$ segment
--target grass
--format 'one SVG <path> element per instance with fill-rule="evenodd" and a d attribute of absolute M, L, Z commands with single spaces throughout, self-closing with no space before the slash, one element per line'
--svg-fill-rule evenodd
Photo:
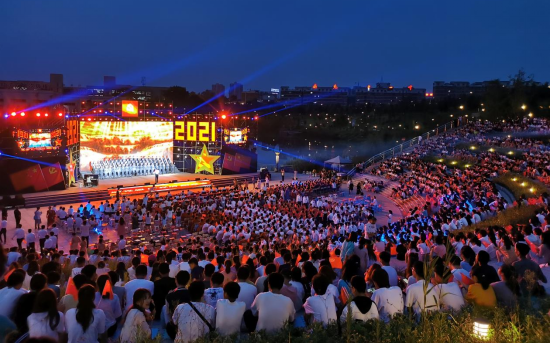
<path fill-rule="evenodd" d="M 375 320 L 364 323 L 356 322 L 347 322 L 340 327 L 336 324 L 331 324 L 325 328 L 319 324 L 314 324 L 304 329 L 297 329 L 289 325 L 277 332 L 268 334 L 263 331 L 241 336 L 222 336 L 216 333 L 199 338 L 197 342 L 224 343 L 246 342 L 255 343 L 277 342 L 300 343 L 332 343 L 336 342 L 357 343 L 382 342 L 425 342 L 429 343 L 440 342 L 444 343 L 451 342 L 474 343 L 497 342 L 550 342 L 550 331 L 547 331 L 550 321 L 549 317 L 539 312 L 531 313 L 519 308 L 513 311 L 508 311 L 502 308 L 496 308 L 489 311 L 468 306 L 457 314 L 453 314 L 442 312 L 436 312 L 425 314 L 420 322 L 408 315 L 401 315 L 393 318 L 388 324 Z M 490 321 L 491 327 L 489 338 L 485 339 L 476 336 L 473 332 L 473 322 L 480 314 Z"/>
<path fill-rule="evenodd" d="M 450 168 L 457 168 L 461 170 L 465 170 L 465 169 L 477 164 L 470 161 L 462 160 L 461 159 L 447 158 L 440 157 L 440 156 L 429 155 L 424 157 L 423 156 L 422 160 L 433 163 L 442 164 L 443 164 Z"/>
<path fill-rule="evenodd" d="M 521 158 L 524 150 L 517 149 L 513 148 L 496 146 L 484 145 L 477 145 L 474 143 L 463 142 L 456 145 L 455 148 L 458 149 L 466 149 L 471 150 L 475 152 L 487 152 L 485 151 L 495 152 L 501 155 L 506 155 L 513 158 Z"/>
<path fill-rule="evenodd" d="M 550 191 L 547 186 L 540 182 L 516 173 L 505 173 L 493 179 L 492 178 L 492 182 L 499 184 L 511 191 L 515 198 L 518 199 L 522 196 L 528 197 L 535 197 L 545 192 L 550 193 Z"/>

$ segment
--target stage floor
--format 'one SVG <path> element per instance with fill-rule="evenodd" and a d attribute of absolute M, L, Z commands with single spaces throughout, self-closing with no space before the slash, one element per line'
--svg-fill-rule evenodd
<path fill-rule="evenodd" d="M 154 176 L 140 176 L 138 177 L 122 178 L 107 180 L 99 180 L 99 187 L 89 188 L 83 188 L 73 187 L 66 190 L 28 194 L 28 196 L 45 195 L 58 195 L 66 193 L 73 193 L 81 191 L 89 191 L 105 189 L 119 185 L 130 186 L 135 185 L 142 185 L 147 182 L 154 183 Z M 206 177 L 211 180 L 226 178 L 241 178 L 255 176 L 258 174 L 218 175 L 209 175 L 182 173 L 168 174 L 159 176 L 159 183 L 166 182 L 176 179 L 180 181 L 193 180 Z M 6 247 L 16 246 L 16 241 L 13 237 L 15 230 L 15 221 L 13 213 L 13 209 L 8 209 L 8 220 L 7 243 Z M 30 228 L 34 228 L 34 221 L 33 217 L 35 208 L 20 208 L 22 216 L 22 225 L 25 231 Z M 66 231 L 60 231 L 59 240 L 59 248 L 67 251 L 69 247 L 69 242 L 71 237 Z M 113 229 L 106 229 L 103 233 L 104 237 L 112 241 L 117 241 L 117 232 Z M 281 183 L 281 173 L 272 173 L 272 178 L 271 183 Z M 49 207 L 41 206 L 42 216 L 42 224 L 47 224 L 46 213 Z M 68 209 L 71 204 L 75 209 L 82 203 L 70 203 L 68 204 L 58 203 L 57 206 L 64 206 Z M 313 178 L 309 175 L 298 174 L 298 180 L 308 180 Z M 294 175 L 287 173 L 285 176 L 285 183 L 290 183 Z M 97 243 L 97 234 L 92 232 L 90 243 Z M 92 201 L 92 205 L 99 206 L 100 201 Z M 144 197 L 142 195 L 130 196 L 131 199 Z M 249 185 L 250 189 L 253 186 Z"/>
<path fill-rule="evenodd" d="M 90 187 L 71 187 L 64 190 L 39 192 L 35 193 L 23 194 L 25 198 L 30 197 L 54 195 L 57 195 L 69 193 L 93 191 L 102 190 L 106 190 L 110 188 L 115 188 L 119 185 L 123 185 L 124 187 L 141 185 L 145 185 L 145 183 L 155 184 L 155 178 L 153 174 L 149 176 L 143 176 L 127 177 L 111 179 L 102 179 L 98 181 L 98 186 Z M 178 173 L 159 175 L 159 179 L 158 184 L 170 182 L 174 180 L 180 181 L 193 181 L 197 178 L 206 179 L 213 181 L 219 179 L 254 177 L 258 176 L 258 173 L 227 175 L 217 175 L 195 174 L 182 172 Z"/>

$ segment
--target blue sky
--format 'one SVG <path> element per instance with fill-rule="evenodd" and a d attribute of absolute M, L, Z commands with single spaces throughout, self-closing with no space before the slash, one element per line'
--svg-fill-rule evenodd
<path fill-rule="evenodd" d="M 40 1 L 15 0 L 0 2 L 0 80 L 47 80 L 50 73 L 64 73 L 66 85 L 102 84 L 104 75 L 115 75 L 119 83 L 140 84 L 143 75 L 149 85 L 180 85 L 199 92 L 218 82 L 229 86 L 230 82 L 243 81 L 246 89 L 266 89 L 283 86 L 333 85 L 347 86 L 375 84 L 382 78 L 396 86 L 412 85 L 430 89 L 434 80 L 480 81 L 496 78 L 506 79 L 521 67 L 541 81 L 550 81 L 550 26 L 548 20 L 550 1 L 540 0 L 521 1 L 499 0 L 426 1 L 286 0 L 275 1 L 225 0 L 196 1 L 178 0 Z"/>

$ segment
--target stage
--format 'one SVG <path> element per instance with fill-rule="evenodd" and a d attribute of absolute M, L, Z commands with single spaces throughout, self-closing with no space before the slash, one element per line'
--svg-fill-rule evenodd
<path fill-rule="evenodd" d="M 81 203 L 100 201 L 105 201 L 112 198 L 116 192 L 117 187 L 137 187 L 142 186 L 145 191 L 127 195 L 131 198 L 137 198 L 148 192 L 155 182 L 155 178 L 152 174 L 151 176 L 140 176 L 109 179 L 103 179 L 98 181 L 98 186 L 89 187 L 79 186 L 84 184 L 77 182 L 77 186 L 58 191 L 49 191 L 24 194 L 25 204 L 24 208 L 32 208 L 40 206 L 57 205 L 67 205 Z M 166 174 L 159 175 L 158 184 L 163 184 L 175 182 L 194 182 L 207 180 L 209 185 L 203 185 L 196 187 L 185 187 L 169 190 L 174 194 L 189 190 L 194 191 L 199 191 L 205 188 L 211 188 L 233 187 L 235 178 L 240 183 L 244 182 L 253 183 L 258 176 L 257 173 L 226 175 L 216 175 L 181 173 Z"/>

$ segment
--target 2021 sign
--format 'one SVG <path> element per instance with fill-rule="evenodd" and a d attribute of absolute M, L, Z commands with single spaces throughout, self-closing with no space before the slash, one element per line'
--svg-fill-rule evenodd
<path fill-rule="evenodd" d="M 196 121 L 176 121 L 174 125 L 174 136 L 175 140 L 182 141 L 215 142 L 216 138 L 216 122 Z"/>

